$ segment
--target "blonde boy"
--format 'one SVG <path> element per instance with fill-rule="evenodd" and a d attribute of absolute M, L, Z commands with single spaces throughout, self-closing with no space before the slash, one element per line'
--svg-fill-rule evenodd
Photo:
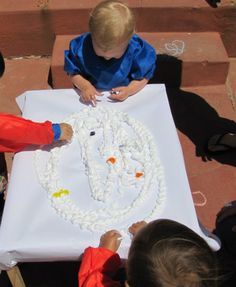
<path fill-rule="evenodd" d="M 111 92 L 111 99 L 121 101 L 141 90 L 148 82 L 154 73 L 156 60 L 156 52 L 148 43 L 135 34 L 135 19 L 132 11 L 125 4 L 120 1 L 109 1 L 100 2 L 92 11 L 89 20 L 89 32 L 85 33 L 71 41 L 69 50 L 65 51 L 65 64 L 64 69 L 70 75 L 72 82 L 80 91 L 81 101 L 96 103 L 96 96 L 102 96 L 101 91 L 107 90 Z"/>

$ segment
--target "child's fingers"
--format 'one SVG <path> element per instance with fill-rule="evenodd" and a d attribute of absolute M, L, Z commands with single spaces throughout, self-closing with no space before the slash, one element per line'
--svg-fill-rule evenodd
<path fill-rule="evenodd" d="M 112 94 L 108 97 L 111 99 L 117 101 L 123 101 L 127 99 L 128 97 L 128 96 L 125 92 L 121 91 L 118 93 L 110 93 Z"/>
<path fill-rule="evenodd" d="M 86 102 L 86 94 L 81 92 L 79 95 L 81 100 L 83 101 L 81 102 Z"/>
<path fill-rule="evenodd" d="M 71 126 L 69 126 L 68 128 L 67 126 L 66 132 L 66 136 L 69 141 L 72 137 L 73 135 L 73 130 Z"/>
<path fill-rule="evenodd" d="M 120 231 L 114 230 L 110 230 L 106 232 L 102 235 L 104 236 L 106 235 L 109 236 L 117 236 L 115 235 L 121 236 L 119 232 Z"/>
<path fill-rule="evenodd" d="M 96 90 L 96 96 L 103 96 L 103 93 Z"/>
<path fill-rule="evenodd" d="M 103 96 L 103 95 L 100 91 L 99 93 L 96 89 L 95 94 L 91 95 L 90 97 L 90 101 L 94 107 L 96 106 L 97 102 L 96 96 Z"/>
<path fill-rule="evenodd" d="M 81 97 L 82 102 L 86 103 L 91 102 L 92 98 L 91 100 L 91 93 L 81 93 L 80 97 Z"/>
<path fill-rule="evenodd" d="M 116 230 L 111 230 L 109 231 L 108 231 L 101 236 L 100 241 L 99 247 L 107 248 L 108 249 L 114 252 L 116 252 L 118 249 L 121 243 L 121 234 Z"/>
<path fill-rule="evenodd" d="M 108 97 L 112 100 L 115 101 L 120 101 L 120 96 L 119 95 L 112 94 Z"/>
<path fill-rule="evenodd" d="M 95 108 L 96 104 L 96 94 L 90 96 L 90 101 Z"/>
<path fill-rule="evenodd" d="M 114 232 L 111 236 L 117 240 L 121 240 L 122 239 L 122 235 L 118 232 L 116 232 L 118 231 Z"/>
<path fill-rule="evenodd" d="M 135 227 L 134 229 L 133 225 L 129 227 L 128 230 L 131 234 L 134 234 Z"/>
<path fill-rule="evenodd" d="M 133 235 L 134 235 L 141 229 L 148 224 L 146 223 L 148 222 L 142 221 L 138 221 L 140 222 L 133 223 L 128 229 L 129 232 Z"/>
<path fill-rule="evenodd" d="M 109 231 L 108 231 L 102 235 L 100 239 L 101 241 L 108 240 L 120 240 L 118 239 L 122 237 L 120 233 L 116 230 L 111 230 Z"/>

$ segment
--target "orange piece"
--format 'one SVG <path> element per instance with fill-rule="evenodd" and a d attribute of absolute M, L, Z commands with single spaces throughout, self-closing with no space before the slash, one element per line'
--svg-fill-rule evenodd
<path fill-rule="evenodd" d="M 141 177 L 145 174 L 142 172 L 137 172 L 135 176 L 137 178 Z"/>
<path fill-rule="evenodd" d="M 115 164 L 116 160 L 116 158 L 114 157 L 109 157 L 107 160 L 107 162 L 110 162 L 111 164 Z"/>

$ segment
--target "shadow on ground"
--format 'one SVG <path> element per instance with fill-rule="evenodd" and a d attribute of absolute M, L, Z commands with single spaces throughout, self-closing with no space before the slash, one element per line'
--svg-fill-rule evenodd
<path fill-rule="evenodd" d="M 196 147 L 196 156 L 201 157 L 203 161 L 207 162 L 209 160 L 213 159 L 221 163 L 236 166 L 236 149 L 216 155 L 210 155 L 206 150 L 206 144 L 209 137 L 215 134 L 220 134 L 229 132 L 236 133 L 236 123 L 229 119 L 220 117 L 215 109 L 210 106 L 202 97 L 194 93 L 185 91 L 180 89 L 182 77 L 182 61 L 175 57 L 165 54 L 157 55 L 156 70 L 155 75 L 149 83 L 165 83 L 168 97 L 172 113 L 176 127 L 191 140 Z"/>
<path fill-rule="evenodd" d="M 203 98 L 198 95 L 194 93 L 184 91 L 177 88 L 167 88 L 167 93 L 172 113 L 176 127 L 191 140 L 196 147 L 196 156 L 201 157 L 203 161 L 207 161 L 213 159 L 223 164 L 227 164 L 229 165 L 236 166 L 236 149 L 230 151 L 215 155 L 211 155 L 207 153 L 206 148 L 206 144 L 209 137 L 215 134 L 220 134 L 229 132 L 236 133 L 236 123 L 229 119 L 220 117 L 215 109 L 210 106 Z"/>

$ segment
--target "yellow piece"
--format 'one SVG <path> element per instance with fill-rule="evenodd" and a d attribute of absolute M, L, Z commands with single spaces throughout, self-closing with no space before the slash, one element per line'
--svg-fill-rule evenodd
<path fill-rule="evenodd" d="M 65 195 L 69 195 L 70 193 L 70 191 L 65 189 L 60 189 L 60 190 L 52 194 L 53 197 L 58 198 Z"/>

